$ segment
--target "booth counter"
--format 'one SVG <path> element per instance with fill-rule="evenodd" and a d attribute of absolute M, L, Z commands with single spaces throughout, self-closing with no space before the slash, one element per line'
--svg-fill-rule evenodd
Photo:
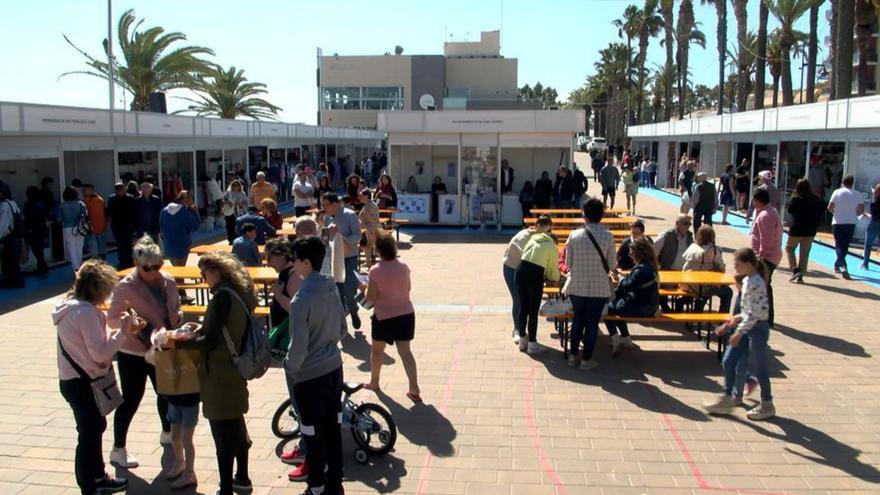
<path fill-rule="evenodd" d="M 394 214 L 394 218 L 407 220 L 413 224 L 426 224 L 430 222 L 431 202 L 431 194 L 410 194 L 404 193 L 398 195 L 398 211 Z"/>

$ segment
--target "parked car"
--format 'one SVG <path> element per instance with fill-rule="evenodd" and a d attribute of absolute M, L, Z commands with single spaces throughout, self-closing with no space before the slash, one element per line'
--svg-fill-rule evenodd
<path fill-rule="evenodd" d="M 607 151 L 607 144 L 605 138 L 599 137 L 593 137 L 587 144 L 587 151 L 592 152 L 603 152 Z"/>

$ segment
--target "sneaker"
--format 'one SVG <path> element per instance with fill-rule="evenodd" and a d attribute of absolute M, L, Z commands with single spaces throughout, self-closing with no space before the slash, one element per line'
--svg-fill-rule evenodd
<path fill-rule="evenodd" d="M 848 270 L 844 269 L 842 269 L 841 272 L 841 277 L 846 280 L 851 280 L 851 278 L 848 272 Z"/>
<path fill-rule="evenodd" d="M 122 468 L 126 468 L 129 469 L 139 467 L 139 460 L 134 456 L 128 454 L 126 448 L 112 448 L 109 458 L 112 465 Z"/>
<path fill-rule="evenodd" d="M 520 337 L 518 333 L 515 333 L 513 337 L 513 341 L 515 344 L 519 344 L 521 338 Z"/>
<path fill-rule="evenodd" d="M 250 479 L 242 479 L 238 477 L 234 478 L 232 488 L 234 492 L 241 494 L 249 494 L 253 491 L 253 487 L 252 483 Z"/>
<path fill-rule="evenodd" d="M 711 414 L 726 415 L 731 414 L 733 408 L 737 406 L 736 401 L 733 397 L 726 395 L 721 395 L 713 402 L 704 404 L 705 409 Z"/>
<path fill-rule="evenodd" d="M 95 495 L 106 495 L 126 491 L 128 487 L 128 480 L 124 478 L 115 478 L 109 475 L 105 475 L 103 479 L 96 484 L 95 489 Z"/>
<path fill-rule="evenodd" d="M 571 355 L 570 355 L 568 359 L 567 363 L 569 367 L 576 367 L 579 365 L 577 356 Z"/>
<path fill-rule="evenodd" d="M 527 348 L 527 353 L 531 355 L 535 355 L 540 354 L 546 351 L 547 349 L 546 347 L 541 345 L 536 342 L 529 342 Z"/>
<path fill-rule="evenodd" d="M 307 463 L 304 462 L 289 472 L 288 477 L 289 481 L 304 481 L 307 479 L 309 471 Z"/>
<path fill-rule="evenodd" d="M 612 350 L 612 356 L 616 357 L 620 354 L 621 348 L 621 338 L 619 334 L 615 334 L 611 336 Z"/>
<path fill-rule="evenodd" d="M 281 459 L 283 463 L 293 465 L 299 465 L 305 461 L 305 454 L 301 452 L 297 445 L 292 451 L 281 454 Z"/>
<path fill-rule="evenodd" d="M 621 345 L 625 348 L 629 349 L 633 349 L 637 347 L 633 342 L 631 336 L 627 336 L 625 337 L 621 337 Z"/>
<path fill-rule="evenodd" d="M 520 338 L 518 343 L 519 347 L 520 352 L 525 352 L 527 351 L 528 343 L 528 339 L 523 337 L 521 338 Z"/>
<path fill-rule="evenodd" d="M 840 274 L 841 272 L 841 271 L 840 267 L 834 267 L 834 273 L 836 274 Z"/>
<path fill-rule="evenodd" d="M 588 359 L 590 360 L 584 360 L 580 362 L 579 369 L 582 370 L 590 370 L 594 369 L 598 367 L 598 362 L 592 359 Z"/>
<path fill-rule="evenodd" d="M 180 489 L 197 485 L 198 481 L 195 472 L 187 471 L 182 473 L 178 478 L 170 482 L 169 485 L 171 489 Z"/>
<path fill-rule="evenodd" d="M 747 378 L 744 388 L 744 397 L 750 397 L 754 392 L 757 388 L 758 384 L 757 379 L 751 376 Z"/>
<path fill-rule="evenodd" d="M 804 283 L 804 279 L 802 274 L 799 274 L 797 278 L 797 282 L 798 284 L 802 284 Z"/>
<path fill-rule="evenodd" d="M 794 269 L 796 270 L 793 270 L 792 274 L 789 278 L 790 283 L 791 282 L 796 282 L 801 276 L 800 272 L 798 269 Z"/>
<path fill-rule="evenodd" d="M 772 400 L 768 401 L 763 401 L 747 413 L 748 419 L 755 421 L 765 420 L 774 417 L 776 413 Z"/>
<path fill-rule="evenodd" d="M 160 433 L 159 441 L 161 445 L 171 445 L 172 443 L 172 439 L 170 431 L 168 432 L 164 431 Z"/>

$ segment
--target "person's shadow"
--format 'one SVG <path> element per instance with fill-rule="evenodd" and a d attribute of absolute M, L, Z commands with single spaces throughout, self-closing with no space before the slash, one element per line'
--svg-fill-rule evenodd
<path fill-rule="evenodd" d="M 359 371 L 367 372 L 370 370 L 371 346 L 363 333 L 359 332 L 341 339 L 342 351 L 362 362 L 357 367 Z M 386 348 L 383 359 L 383 365 L 390 365 L 396 362 L 388 353 Z"/>
<path fill-rule="evenodd" d="M 775 417 L 765 421 L 783 430 L 782 435 L 763 427 L 760 422 L 748 421 L 732 416 L 732 420 L 749 427 L 768 437 L 799 446 L 813 454 L 803 452 L 786 446 L 788 452 L 813 462 L 838 469 L 861 480 L 880 485 L 880 470 L 875 466 L 858 460 L 861 451 L 837 440 L 828 434 L 790 418 Z"/>
<path fill-rule="evenodd" d="M 799 341 L 827 351 L 853 357 L 869 358 L 871 355 L 865 351 L 864 347 L 856 343 L 846 341 L 837 337 L 826 335 L 809 333 L 776 323 L 773 329 L 786 336 Z"/>
<path fill-rule="evenodd" d="M 389 410 L 397 425 L 399 434 L 407 438 L 410 443 L 425 447 L 436 457 L 448 457 L 453 455 L 455 451 L 452 443 L 457 435 L 457 431 L 449 420 L 439 412 L 434 405 L 422 403 L 416 404 L 410 408 L 405 407 L 383 392 L 378 390 L 377 396 L 380 402 Z"/>
<path fill-rule="evenodd" d="M 880 295 L 863 290 L 857 290 L 829 285 L 819 284 L 814 284 L 806 282 L 805 285 L 826 291 L 857 299 L 861 299 L 873 301 L 880 301 Z M 880 284 L 880 279 L 876 278 L 859 275 L 853 275 L 851 280 L 876 284 Z"/>
<path fill-rule="evenodd" d="M 134 495 L 138 494 L 159 493 L 172 493 L 184 495 L 201 495 L 206 492 L 199 490 L 199 486 L 192 486 L 187 488 L 175 490 L 171 489 L 169 480 L 165 476 L 165 471 L 174 461 L 174 455 L 169 445 L 162 445 L 163 452 L 159 462 L 162 468 L 154 477 L 150 482 L 136 474 L 136 470 L 131 470 L 124 468 L 115 468 L 115 476 L 124 478 L 128 480 L 129 485 L 126 493 Z"/>

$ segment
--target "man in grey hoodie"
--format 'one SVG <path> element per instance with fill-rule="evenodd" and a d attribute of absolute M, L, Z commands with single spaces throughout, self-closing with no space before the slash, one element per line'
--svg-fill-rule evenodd
<path fill-rule="evenodd" d="M 325 255 L 325 248 L 319 237 L 299 237 L 292 245 L 294 270 L 303 280 L 291 303 L 289 320 L 290 336 L 288 353 L 284 365 L 292 399 L 296 403 L 300 418 L 301 432 L 306 444 L 306 463 L 309 467 L 307 480 L 308 488 L 303 495 L 337 495 L 342 491 L 341 394 L 343 379 L 342 361 L 339 342 L 347 332 L 344 309 L 334 278 L 320 273 Z"/>

